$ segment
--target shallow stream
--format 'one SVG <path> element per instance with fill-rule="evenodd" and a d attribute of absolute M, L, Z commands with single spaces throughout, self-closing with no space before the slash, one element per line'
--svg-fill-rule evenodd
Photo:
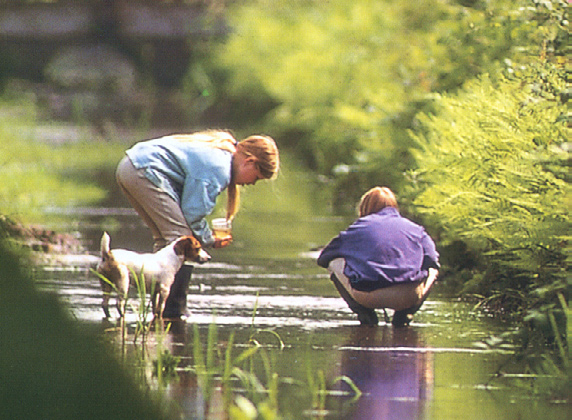
<path fill-rule="evenodd" d="M 533 398 L 528 392 L 493 376 L 510 355 L 510 350 L 491 349 L 483 345 L 483 341 L 512 327 L 472 310 L 472 306 L 449 296 L 439 283 L 409 328 L 395 329 L 383 322 L 383 312 L 379 327 L 361 327 L 331 284 L 325 271 L 315 264 L 316 251 L 352 220 L 331 217 L 326 203 L 314 184 L 300 171 L 286 169 L 277 181 L 245 190 L 241 212 L 233 225 L 234 243 L 229 248 L 212 251 L 212 262 L 195 267 L 188 298 L 189 319 L 171 324 L 170 329 L 163 337 L 151 331 L 145 345 L 148 359 L 153 360 L 159 347 L 180 358 L 176 376 L 162 384 L 164 392 L 186 419 L 221 419 L 215 387 L 209 408 L 197 376 L 187 368 L 194 366 L 193 337 L 196 325 L 204 343 L 209 326 L 216 325 L 219 350 L 234 336 L 233 353 L 237 356 L 255 339 L 265 351 L 279 379 L 279 407 L 284 418 L 299 420 L 308 419 L 371 420 L 460 419 L 464 420 L 551 419 L 566 418 L 566 408 Z M 130 309 L 127 314 L 127 339 L 122 341 L 116 320 L 103 320 L 99 280 L 88 270 L 96 264 L 100 236 L 103 229 L 110 232 L 113 246 L 143 251 L 151 248 L 149 233 L 116 192 L 112 192 L 108 202 L 98 209 L 58 210 L 79 233 L 88 252 L 81 255 L 61 255 L 46 264 L 37 277 L 41 289 L 56 293 L 77 321 L 99 329 L 107 341 L 127 343 L 128 349 L 116 347 L 130 365 L 137 365 L 137 347 L 131 343 L 137 315 Z M 336 379 L 342 376 L 349 378 L 363 394 L 358 399 L 348 383 Z M 259 366 L 252 369 L 263 378 L 267 372 Z M 318 387 L 323 372 L 325 388 Z M 132 292 L 131 302 L 136 306 L 136 298 Z M 317 388 L 327 393 L 313 393 Z"/>

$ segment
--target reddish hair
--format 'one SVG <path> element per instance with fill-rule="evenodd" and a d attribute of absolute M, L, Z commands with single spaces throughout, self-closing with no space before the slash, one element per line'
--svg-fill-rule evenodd
<path fill-rule="evenodd" d="M 366 192 L 361 198 L 358 207 L 359 218 L 379 211 L 386 207 L 391 207 L 398 208 L 396 197 L 390 189 L 386 187 L 374 187 Z"/>

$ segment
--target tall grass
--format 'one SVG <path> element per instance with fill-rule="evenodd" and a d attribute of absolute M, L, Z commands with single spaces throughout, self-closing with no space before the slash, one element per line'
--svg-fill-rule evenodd
<path fill-rule="evenodd" d="M 122 306 L 121 311 L 123 316 L 119 319 L 117 329 L 120 333 L 120 340 L 121 354 L 126 362 L 127 350 L 128 325 L 126 318 L 128 307 L 136 316 L 133 337 L 133 345 L 136 351 L 134 360 L 129 360 L 128 364 L 134 366 L 135 376 L 144 390 L 149 390 L 151 386 L 147 373 L 151 368 L 151 377 L 155 378 L 158 390 L 163 391 L 170 382 L 178 377 L 177 371 L 181 358 L 172 354 L 165 345 L 165 340 L 170 331 L 171 323 L 165 326 L 162 319 L 150 316 L 153 311 L 153 300 L 147 298 L 147 292 L 152 296 L 156 286 L 154 279 L 151 280 L 151 289 L 147 291 L 146 280 L 143 273 L 138 274 L 131 270 L 132 280 L 136 287 L 137 304 L 128 298 L 128 290 L 122 298 Z M 156 403 L 167 413 L 172 413 L 174 409 L 171 403 L 164 398 L 156 398 Z M 102 281 L 111 286 L 113 292 L 118 296 L 119 292 L 115 284 L 98 272 L 92 269 L 90 270 Z M 154 355 L 150 354 L 148 349 L 150 334 L 154 328 L 155 346 Z M 149 357 L 155 358 L 149 364 Z"/>
<path fill-rule="evenodd" d="M 311 412 L 313 416 L 322 417 L 327 414 L 326 405 L 327 397 L 336 394 L 346 394 L 345 392 L 329 390 L 324 370 L 320 369 L 315 369 L 310 355 L 311 343 L 311 337 L 307 345 L 305 359 L 306 385 L 311 395 Z M 350 395 L 354 394 L 350 400 L 350 404 L 356 401 L 362 396 L 362 392 L 353 381 L 351 378 L 345 375 L 341 375 L 332 379 L 329 385 L 330 388 L 340 382 L 346 383 L 349 387 L 351 391 Z"/>
<path fill-rule="evenodd" d="M 255 303 L 250 335 L 243 351 L 235 352 L 242 345 L 235 343 L 235 332 L 231 333 L 227 341 L 223 343 L 219 340 L 217 327 L 214 322 L 208 325 L 206 340 L 202 340 L 198 324 L 192 325 L 193 335 L 191 345 L 192 365 L 185 368 L 178 368 L 181 358 L 173 355 L 164 345 L 164 341 L 170 329 L 170 323 L 165 329 L 160 319 L 154 324 L 148 319 L 153 305 L 147 295 L 144 275 L 130 272 L 137 289 L 137 304 L 132 303 L 125 295 L 123 302 L 123 316 L 119 324 L 122 340 L 122 353 L 125 354 L 125 341 L 127 334 L 125 316 L 128 306 L 136 315 L 133 343 L 136 347 L 138 338 L 143 349 L 147 345 L 152 326 L 155 325 L 155 358 L 152 362 L 152 375 L 156 378 L 159 389 L 163 389 L 168 382 L 176 378 L 178 369 L 192 372 L 196 377 L 205 402 L 205 416 L 209 416 L 215 410 L 222 410 L 229 419 L 250 419 L 273 420 L 281 419 L 280 394 L 281 385 L 292 385 L 304 388 L 311 397 L 311 405 L 307 411 L 313 418 L 326 413 L 326 401 L 328 396 L 340 394 L 330 388 L 338 382 L 345 382 L 351 389 L 352 402 L 360 398 L 362 394 L 351 378 L 343 375 L 335 378 L 329 383 L 323 370 L 315 370 L 308 353 L 305 361 L 306 381 L 280 376 L 277 370 L 277 359 L 285 348 L 286 344 L 278 333 L 270 329 L 259 329 L 254 327 L 254 319 L 257 309 Z M 150 379 L 144 373 L 150 367 L 146 361 L 146 350 L 141 350 L 135 365 L 143 384 Z M 101 274 L 92 270 L 99 279 L 111 285 L 116 294 L 118 288 Z M 271 346 L 263 344 L 262 336 L 269 336 L 276 340 L 276 344 Z M 277 349 L 278 353 L 271 351 L 268 347 Z"/>
<path fill-rule="evenodd" d="M 139 336 L 144 344 L 153 322 L 149 320 L 149 316 L 153 311 L 153 304 L 152 299 L 147 299 L 147 293 L 153 296 L 156 285 L 155 279 L 151 279 L 151 289 L 147 291 L 145 276 L 142 271 L 139 275 L 132 270 L 130 270 L 132 280 L 136 287 L 138 305 L 134 305 L 128 298 L 128 289 L 124 295 L 120 297 L 120 292 L 115 284 L 94 269 L 90 269 L 99 279 L 113 288 L 111 293 L 116 295 L 116 298 L 120 298 L 122 303 L 121 312 L 123 314 L 121 326 L 124 338 L 126 333 L 124 320 L 126 315 L 126 311 L 128 304 L 132 312 L 136 314 L 136 324 L 133 342 L 136 343 Z"/>
<path fill-rule="evenodd" d="M 307 380 L 305 382 L 286 377 L 281 377 L 277 371 L 277 359 L 285 347 L 284 341 L 275 331 L 264 329 L 253 329 L 246 344 L 247 348 L 234 355 L 239 346 L 235 341 L 234 331 L 224 345 L 217 340 L 217 325 L 213 323 L 209 325 L 205 344 L 201 339 L 198 325 L 193 325 L 193 365 L 187 369 L 196 375 L 206 403 L 206 417 L 221 396 L 223 409 L 229 419 L 250 419 L 273 420 L 283 418 L 284 407 L 280 407 L 281 385 L 293 385 L 305 389 L 311 396 L 311 405 L 307 411 L 313 417 L 323 415 L 326 411 L 326 397 L 340 393 L 330 389 L 338 382 L 345 382 L 351 389 L 352 402 L 360 398 L 362 394 L 350 377 L 338 376 L 329 383 L 323 370 L 315 370 L 311 361 L 307 356 L 305 363 Z M 262 334 L 269 334 L 278 340 L 278 354 L 268 350 L 257 337 Z"/>

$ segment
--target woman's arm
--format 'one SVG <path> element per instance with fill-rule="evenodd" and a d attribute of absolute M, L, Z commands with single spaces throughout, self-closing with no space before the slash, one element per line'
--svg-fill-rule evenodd
<path fill-rule="evenodd" d="M 197 238 L 203 245 L 208 247 L 213 245 L 215 241 L 211 230 L 209 227 L 205 217 L 212 212 L 216 203 L 216 197 L 218 194 L 218 190 L 213 188 L 205 181 L 191 178 L 186 180 L 181 197 L 181 209 L 189 226 Z"/>

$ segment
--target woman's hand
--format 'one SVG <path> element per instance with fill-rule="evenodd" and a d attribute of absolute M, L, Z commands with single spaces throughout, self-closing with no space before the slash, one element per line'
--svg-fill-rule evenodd
<path fill-rule="evenodd" d="M 226 235 L 228 236 L 220 237 L 215 237 L 215 241 L 213 247 L 216 248 L 222 248 L 227 246 L 231 243 L 233 239 L 231 235 Z"/>

